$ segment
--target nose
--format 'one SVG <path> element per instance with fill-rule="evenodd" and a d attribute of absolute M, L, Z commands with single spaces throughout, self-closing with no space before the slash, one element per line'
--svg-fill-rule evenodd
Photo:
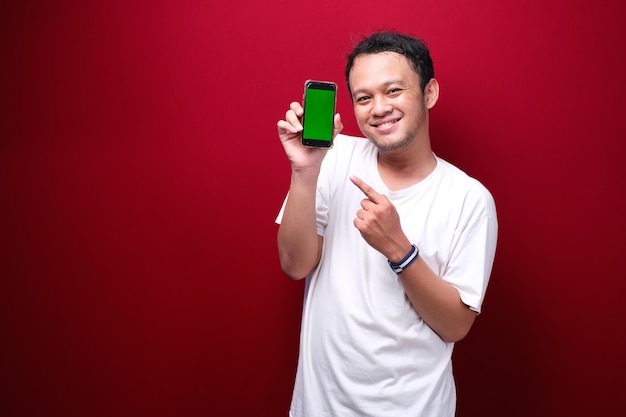
<path fill-rule="evenodd" d="M 373 97 L 372 108 L 372 114 L 375 116 L 382 116 L 390 112 L 391 112 L 391 106 L 387 98 L 383 95 L 378 95 Z"/>

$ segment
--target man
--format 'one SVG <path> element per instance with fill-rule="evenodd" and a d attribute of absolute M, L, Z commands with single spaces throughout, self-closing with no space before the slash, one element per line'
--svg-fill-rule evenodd
<path fill-rule="evenodd" d="M 482 185 L 432 152 L 429 133 L 429 113 L 439 98 L 439 88 L 428 49 L 420 39 L 391 32 L 378 32 L 363 40 L 348 57 L 346 78 L 359 128 L 367 140 L 340 135 L 342 124 L 338 113 L 334 120 L 334 146 L 330 151 L 302 147 L 301 140 L 303 107 L 293 102 L 284 119 L 278 122 L 278 133 L 292 169 L 289 193 L 276 222 L 280 223 L 277 240 L 281 265 L 288 277 L 306 279 L 299 362 L 290 417 L 325 416 L 445 417 L 454 415 L 456 399 L 451 360 L 454 343 L 466 335 L 480 311 L 495 254 L 497 222 L 493 198 Z"/>

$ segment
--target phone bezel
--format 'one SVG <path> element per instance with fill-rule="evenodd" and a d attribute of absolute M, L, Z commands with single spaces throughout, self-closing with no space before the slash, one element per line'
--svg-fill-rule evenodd
<path fill-rule="evenodd" d="M 312 80 L 307 80 L 304 84 L 303 105 L 304 111 L 302 123 L 304 127 L 304 120 L 306 117 L 306 100 L 307 90 L 311 89 L 315 89 L 331 91 L 334 93 L 333 108 L 333 116 L 331 123 L 334 129 L 334 115 L 336 110 L 337 90 L 337 86 L 335 82 Z M 332 147 L 334 138 L 331 137 L 330 141 L 307 138 L 305 136 L 305 132 L 303 129 L 302 135 L 302 139 L 301 141 L 303 146 L 321 148 L 328 148 Z"/>

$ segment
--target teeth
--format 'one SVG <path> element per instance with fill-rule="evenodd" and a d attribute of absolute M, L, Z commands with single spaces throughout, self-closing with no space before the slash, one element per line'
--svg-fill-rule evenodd
<path fill-rule="evenodd" d="M 395 124 L 395 121 L 391 121 L 378 125 L 378 127 L 387 127 L 392 125 Z"/>

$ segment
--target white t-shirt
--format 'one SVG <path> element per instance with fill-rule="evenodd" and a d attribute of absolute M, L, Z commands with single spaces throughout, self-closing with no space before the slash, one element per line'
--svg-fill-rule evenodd
<path fill-rule="evenodd" d="M 420 250 L 419 254 L 435 273 L 457 288 L 464 303 L 479 313 L 489 279 L 496 246 L 497 222 L 494 202 L 486 188 L 454 166 L 439 158 L 433 172 L 421 182 L 402 190 L 390 191 L 382 181 L 377 168 L 377 149 L 369 140 L 339 135 L 324 160 L 317 185 L 317 232 L 325 238 L 320 264 L 306 279 L 299 362 L 290 413 L 292 417 L 382 416 L 387 417 L 454 417 L 456 397 L 451 361 L 453 344 L 444 342 L 415 312 L 397 276 L 390 268 L 385 257 L 367 244 L 352 223 L 364 195 L 348 178 L 355 174 L 392 202 L 399 213 L 404 233 Z M 283 218 L 281 209 L 277 222 Z"/>

